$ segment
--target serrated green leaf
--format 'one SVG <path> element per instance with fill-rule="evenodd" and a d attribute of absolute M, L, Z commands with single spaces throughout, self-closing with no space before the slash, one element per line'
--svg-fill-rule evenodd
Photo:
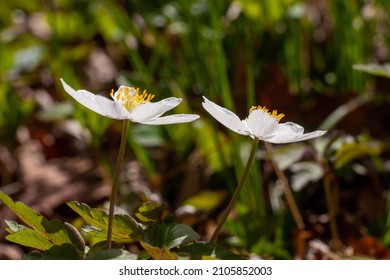
<path fill-rule="evenodd" d="M 47 250 L 53 246 L 55 245 L 55 244 L 48 240 L 45 236 L 40 233 L 29 228 L 25 228 L 25 229 L 17 231 L 6 236 L 5 238 L 9 241 L 25 246 L 33 248 L 40 250 Z"/>
<path fill-rule="evenodd" d="M 153 246 L 145 242 L 141 242 L 141 245 L 148 253 L 154 260 L 176 260 L 178 259 L 178 255 L 175 253 L 170 251 L 167 247 L 163 247 L 161 248 Z"/>
<path fill-rule="evenodd" d="M 98 251 L 91 254 L 86 257 L 86 260 L 137 260 L 138 256 L 129 252 L 129 251 L 124 250 L 120 249 L 108 249 L 110 250 L 105 249 L 105 250 Z"/>
<path fill-rule="evenodd" d="M 79 253 L 79 252 L 74 245 L 70 244 L 63 244 L 61 245 L 56 245 L 52 247 L 46 251 L 42 253 L 36 253 L 36 252 L 28 254 L 23 256 L 23 259 L 28 260 L 78 260 L 82 259 Z"/>
<path fill-rule="evenodd" d="M 103 230 L 107 227 L 107 223 L 106 218 L 108 219 L 108 216 L 103 210 L 99 209 L 91 209 L 88 205 L 81 203 L 81 204 L 75 201 L 71 201 L 73 202 L 68 202 L 67 205 L 74 211 L 82 217 L 87 223 L 96 227 Z"/>
<path fill-rule="evenodd" d="M 113 226 L 112 240 L 118 242 L 122 243 L 135 241 L 139 239 L 143 230 L 141 226 L 129 215 L 114 215 Z M 89 224 L 101 230 L 102 231 L 97 234 L 103 238 L 106 238 L 108 225 L 108 214 L 100 209 L 92 209 L 87 205 L 73 201 L 67 203 L 69 207 L 77 213 Z"/>
<path fill-rule="evenodd" d="M 77 239 L 73 230 L 72 230 L 66 225 L 55 219 L 51 220 L 46 219 L 45 217 L 37 213 L 32 209 L 28 206 L 23 203 L 19 202 L 15 202 L 7 195 L 1 192 L 0 193 L 0 198 L 22 221 L 34 231 L 38 233 L 41 238 L 45 238 L 49 241 L 45 244 L 49 244 L 60 245 L 66 243 L 75 244 L 80 251 L 84 251 L 84 246 L 79 242 L 74 243 Z M 23 240 L 22 236 L 19 235 L 27 234 L 31 235 L 30 231 L 18 231 L 21 233 L 16 235 L 18 241 Z M 15 236 L 12 236 L 11 239 L 15 239 Z"/>
<path fill-rule="evenodd" d="M 42 224 L 44 219 L 44 217 L 40 215 L 39 215 L 26 205 L 20 202 L 13 203 L 15 202 L 7 195 L 1 192 L 0 193 L 0 199 L 27 225 L 33 228 L 37 229 L 37 231 L 41 232 L 45 232 L 45 229 Z"/>
<path fill-rule="evenodd" d="M 165 209 L 164 206 L 154 202 L 148 202 L 144 203 L 138 208 L 138 212 L 135 214 L 137 218 L 141 221 L 146 223 L 150 222 L 154 222 L 161 221 L 162 219 L 163 213 Z"/>
<path fill-rule="evenodd" d="M 147 242 L 149 245 L 160 248 L 166 248 L 170 249 L 180 245 L 188 243 L 195 240 L 199 238 L 199 235 L 190 227 L 184 224 L 171 224 L 164 223 L 160 224 L 155 224 L 147 228 L 144 232 L 143 241 Z"/>
<path fill-rule="evenodd" d="M 194 243 L 196 244 L 191 244 L 187 246 L 180 248 L 177 252 L 181 253 L 185 253 L 190 255 L 192 259 L 204 259 L 205 256 L 209 257 L 213 259 L 232 260 L 241 260 L 246 259 L 242 256 L 234 253 L 228 250 L 221 246 L 208 243 Z"/>
<path fill-rule="evenodd" d="M 124 237 L 126 233 L 128 237 L 130 234 L 133 239 L 138 240 L 141 236 L 144 229 L 137 223 L 135 219 L 128 215 L 114 215 L 113 226 L 113 233 L 117 233 L 119 234 L 117 235 L 122 234 Z"/>

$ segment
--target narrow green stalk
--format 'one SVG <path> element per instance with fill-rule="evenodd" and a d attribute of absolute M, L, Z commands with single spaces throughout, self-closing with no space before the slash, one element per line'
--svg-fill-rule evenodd
<path fill-rule="evenodd" d="M 277 162 L 272 159 L 271 160 L 272 164 L 276 174 L 278 178 L 282 185 L 284 193 L 292 215 L 299 230 L 303 230 L 305 229 L 305 225 L 304 223 L 298 207 L 295 200 L 288 182 L 287 178 L 279 167 L 277 163 Z M 271 154 L 273 149 L 271 143 L 265 142 L 265 147 L 268 153 Z"/>
<path fill-rule="evenodd" d="M 118 156 L 114 175 L 113 182 L 110 199 L 109 214 L 108 226 L 107 235 L 107 240 L 106 247 L 107 249 L 111 249 L 112 241 L 112 231 L 115 205 L 117 194 L 119 177 L 126 146 L 127 139 L 127 135 L 129 123 L 129 120 L 125 119 L 123 122 L 121 140 Z"/>
<path fill-rule="evenodd" d="M 254 138 L 252 146 L 249 157 L 245 166 L 243 173 L 236 189 L 221 219 L 218 224 L 216 229 L 213 234 L 210 240 L 210 243 L 215 244 L 217 240 L 217 238 L 221 230 L 235 203 L 239 196 L 241 190 L 243 186 L 250 169 L 256 150 L 259 140 L 258 138 Z"/>

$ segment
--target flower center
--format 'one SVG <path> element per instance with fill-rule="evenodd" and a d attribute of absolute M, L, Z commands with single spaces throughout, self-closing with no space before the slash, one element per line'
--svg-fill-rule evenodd
<path fill-rule="evenodd" d="M 131 87 L 121 86 L 115 94 L 113 89 L 110 94 L 114 101 L 120 102 L 127 110 L 131 112 L 133 110 L 140 105 L 143 104 L 150 102 L 154 97 L 155 95 L 147 93 L 145 89 L 142 93 L 141 95 L 139 92 L 139 88 L 134 89 L 136 88 Z"/>
<path fill-rule="evenodd" d="M 252 112 L 254 110 L 261 110 L 268 114 L 272 117 L 276 119 L 278 123 L 285 115 L 282 113 L 278 114 L 277 110 L 273 110 L 271 113 L 265 106 L 252 106 L 249 111 L 250 112 Z"/>

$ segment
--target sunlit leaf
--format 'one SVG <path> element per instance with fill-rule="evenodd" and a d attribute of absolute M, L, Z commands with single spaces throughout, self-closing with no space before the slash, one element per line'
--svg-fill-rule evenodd
<path fill-rule="evenodd" d="M 56 244 L 52 243 L 49 239 L 48 241 L 48 238 L 39 232 L 29 228 L 25 228 L 25 229 L 20 230 L 10 234 L 5 237 L 7 240 L 21 245 L 33 248 L 40 250 L 47 250 Z"/>
<path fill-rule="evenodd" d="M 129 242 L 139 239 L 143 229 L 131 216 L 127 215 L 114 215 L 112 237 L 114 241 Z M 73 201 L 67 203 L 69 207 L 73 209 L 77 213 L 89 224 L 97 228 L 101 229 L 101 235 L 106 237 L 108 225 L 108 214 L 100 209 L 92 209 L 87 205 Z"/>
<path fill-rule="evenodd" d="M 135 214 L 138 219 L 143 222 L 154 222 L 162 220 L 164 210 L 164 206 L 158 204 L 154 202 L 147 202 L 143 204 L 142 205 L 142 206 L 138 208 L 138 212 Z"/>
<path fill-rule="evenodd" d="M 20 202 L 15 202 L 7 195 L 1 192 L 0 193 L 0 198 L 22 221 L 28 226 L 33 229 L 28 230 L 24 230 L 15 232 L 13 237 L 9 237 L 12 239 L 18 238 L 19 242 L 24 234 L 33 235 L 41 240 L 41 238 L 47 238 L 46 246 L 49 242 L 55 245 L 60 245 L 66 243 L 74 244 L 80 251 L 84 251 L 84 246 L 79 240 L 79 236 L 76 235 L 73 229 L 70 229 L 69 225 L 64 224 L 57 220 L 48 220 L 44 217 L 36 212 L 26 205 Z M 29 231 L 35 232 L 34 234 Z"/>

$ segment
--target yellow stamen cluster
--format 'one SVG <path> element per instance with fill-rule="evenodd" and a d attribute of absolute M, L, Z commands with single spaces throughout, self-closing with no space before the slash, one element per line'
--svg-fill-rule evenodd
<path fill-rule="evenodd" d="M 155 95 L 147 93 L 145 89 L 142 93 L 143 94 L 139 94 L 139 88 L 127 87 L 121 87 L 114 95 L 114 90 L 112 90 L 110 94 L 113 99 L 118 102 L 121 102 L 124 107 L 129 111 L 133 110 L 140 105 L 143 104 L 150 102 L 154 97 Z"/>
<path fill-rule="evenodd" d="M 250 112 L 252 112 L 254 110 L 261 110 L 268 114 L 272 117 L 274 117 L 277 121 L 278 123 L 285 115 L 282 113 L 278 114 L 277 110 L 273 110 L 272 112 L 268 111 L 270 110 L 264 106 L 252 106 L 249 111 Z"/>

